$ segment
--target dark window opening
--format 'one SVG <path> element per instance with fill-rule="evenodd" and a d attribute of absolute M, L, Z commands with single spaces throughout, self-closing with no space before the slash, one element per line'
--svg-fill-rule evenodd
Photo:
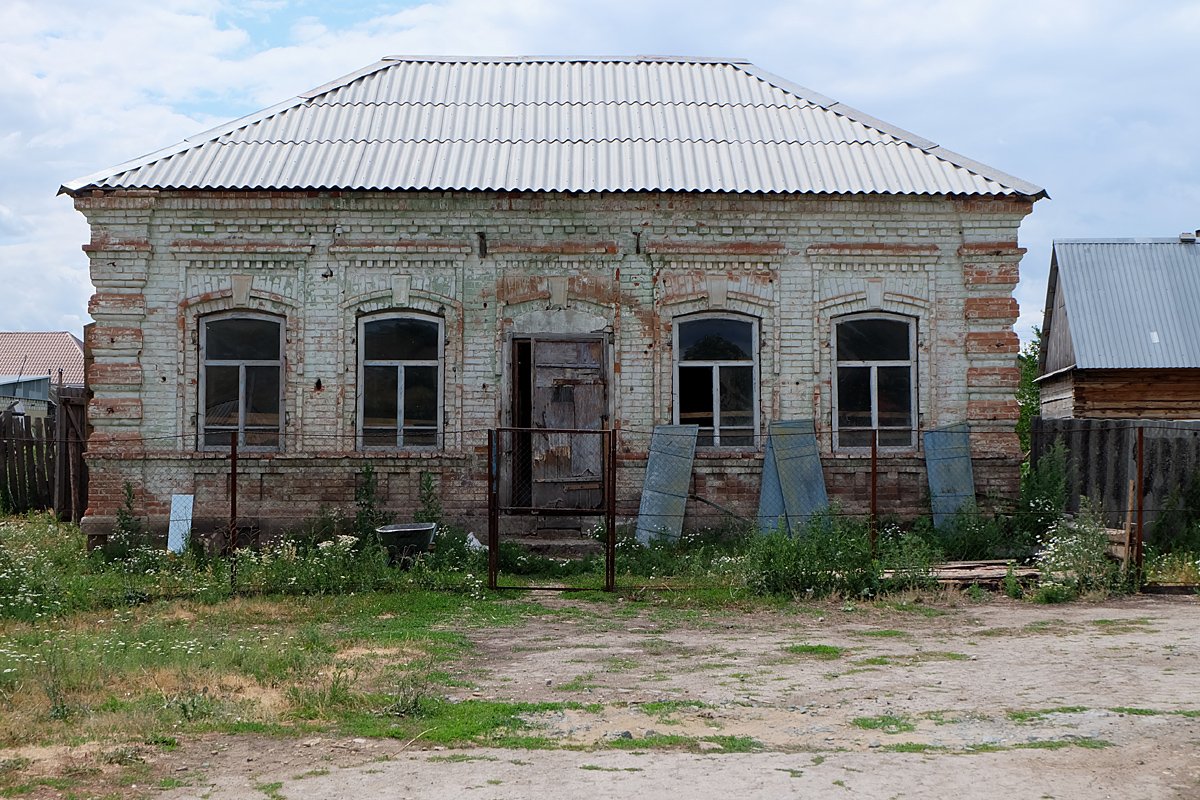
<path fill-rule="evenodd" d="M 676 370 L 676 423 L 700 426 L 697 444 L 701 446 L 754 446 L 757 429 L 757 331 L 752 321 L 727 318 L 704 317 L 679 322 Z"/>
<path fill-rule="evenodd" d="M 235 433 L 240 447 L 264 450 L 279 449 L 282 415 L 282 321 L 264 316 L 238 316 L 211 317 L 201 322 L 201 364 L 202 404 L 200 417 L 201 449 L 228 448 Z"/>
<path fill-rule="evenodd" d="M 913 358 L 915 328 L 912 320 L 889 317 L 854 317 L 835 323 L 836 366 L 834 408 L 835 449 L 870 448 L 873 435 L 877 437 L 877 446 L 888 448 L 910 448 L 915 446 L 915 362 Z"/>

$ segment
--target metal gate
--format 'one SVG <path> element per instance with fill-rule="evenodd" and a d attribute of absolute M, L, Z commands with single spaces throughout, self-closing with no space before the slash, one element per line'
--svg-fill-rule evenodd
<path fill-rule="evenodd" d="M 615 468 L 616 446 L 615 432 L 609 429 L 591 430 L 576 428 L 501 428 L 489 431 L 488 520 L 489 588 L 518 588 L 498 586 L 501 517 L 526 517 L 533 525 L 550 518 L 599 518 L 604 522 L 605 591 L 613 591 L 615 584 Z M 563 586 L 540 586 L 523 588 L 561 589 L 572 588 Z"/>

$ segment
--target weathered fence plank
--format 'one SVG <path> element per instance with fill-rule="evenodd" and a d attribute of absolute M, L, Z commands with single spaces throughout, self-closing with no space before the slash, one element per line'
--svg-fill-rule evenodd
<path fill-rule="evenodd" d="M 62 519 L 78 522 L 83 513 L 83 499 L 86 495 L 86 472 L 82 459 L 84 448 L 83 434 L 85 429 L 82 419 L 84 407 L 80 401 L 70 410 L 60 406 L 54 425 L 44 419 L 33 419 L 7 411 L 0 414 L 0 485 L 10 511 L 16 513 L 54 508 Z"/>
<path fill-rule="evenodd" d="M 1183 491 L 1200 469 L 1200 422 L 1185 422 L 1150 420 L 1064 419 L 1039 419 L 1032 426 L 1032 459 L 1035 465 L 1059 441 L 1063 442 L 1067 455 L 1068 511 L 1077 511 L 1086 500 L 1101 510 L 1109 527 L 1121 528 L 1130 506 L 1129 484 L 1137 480 L 1139 469 L 1136 444 L 1138 428 L 1144 429 L 1144 455 L 1141 467 L 1143 495 L 1132 499 L 1134 506 L 1141 508 L 1146 526 L 1150 526 L 1173 498 Z"/>

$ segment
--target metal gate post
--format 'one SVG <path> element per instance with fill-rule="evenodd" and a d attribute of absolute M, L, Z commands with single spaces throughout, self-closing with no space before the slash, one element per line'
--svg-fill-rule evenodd
<path fill-rule="evenodd" d="M 232 431 L 230 437 L 230 473 L 229 480 L 230 514 L 228 534 L 226 545 L 226 555 L 232 555 L 236 547 L 238 534 L 237 523 L 237 494 L 238 472 L 238 431 Z"/>
<path fill-rule="evenodd" d="M 606 446 L 604 450 L 606 461 L 604 472 L 605 478 L 605 522 L 606 530 L 605 553 L 605 591 L 611 592 L 615 590 L 615 582 L 616 514 L 615 510 L 616 480 L 616 441 L 615 430 L 609 429 L 605 432 Z"/>
<path fill-rule="evenodd" d="M 497 458 L 499 449 L 497 439 L 500 433 L 495 430 L 488 430 L 488 588 L 494 591 L 497 587 L 498 571 L 499 523 L 498 525 L 498 477 L 499 471 Z"/>
<path fill-rule="evenodd" d="M 871 430 L 870 508 L 869 531 L 870 551 L 872 556 L 876 554 L 877 536 L 878 504 L 878 469 L 877 458 L 878 430 Z"/>

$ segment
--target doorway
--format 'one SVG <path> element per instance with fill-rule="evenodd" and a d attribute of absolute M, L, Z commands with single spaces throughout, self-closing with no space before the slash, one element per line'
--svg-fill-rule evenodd
<path fill-rule="evenodd" d="M 608 427 L 606 339 L 598 335 L 538 334 L 512 338 L 510 416 L 512 427 L 528 431 L 517 435 L 512 444 L 511 497 L 512 506 L 549 509 L 558 508 L 585 509 L 598 508 L 602 501 L 601 482 L 604 464 L 600 437 L 569 433 L 574 430 L 597 431 Z"/>

